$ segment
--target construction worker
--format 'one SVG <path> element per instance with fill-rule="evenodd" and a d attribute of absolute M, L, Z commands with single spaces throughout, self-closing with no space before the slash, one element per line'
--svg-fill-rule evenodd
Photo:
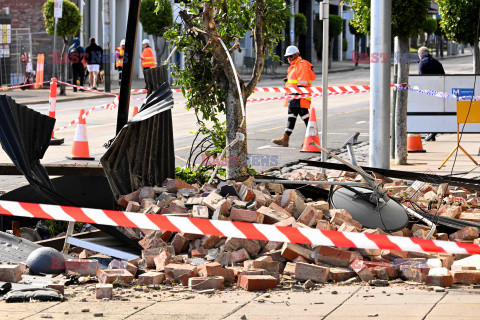
<path fill-rule="evenodd" d="M 141 55 L 140 54 L 140 59 L 142 60 L 141 64 L 144 71 L 150 68 L 152 68 L 156 67 L 155 57 L 152 49 L 150 46 L 150 42 L 148 39 L 144 39 L 142 43 L 144 48 L 144 49 Z"/>
<path fill-rule="evenodd" d="M 123 67 L 124 52 L 125 46 L 125 39 L 122 39 L 120 43 L 120 46 L 116 48 L 116 69 L 118 70 L 119 76 L 119 87 L 121 84 L 121 82 Z"/>
<path fill-rule="evenodd" d="M 290 64 L 287 73 L 286 83 L 285 87 L 289 88 L 306 87 L 311 87 L 311 82 L 316 79 L 316 76 L 312 69 L 313 65 L 300 57 L 299 50 L 296 46 L 289 46 L 286 50 L 285 56 Z M 286 99 L 285 103 L 285 107 L 288 107 L 288 113 L 287 126 L 282 136 L 277 139 L 272 140 L 273 143 L 281 146 L 288 147 L 289 143 L 289 138 L 295 126 L 297 116 L 300 116 L 307 126 L 308 125 L 309 117 L 309 110 L 311 102 L 311 98 L 304 98 L 300 99 Z M 294 95 L 299 95 L 299 93 L 295 93 Z"/>

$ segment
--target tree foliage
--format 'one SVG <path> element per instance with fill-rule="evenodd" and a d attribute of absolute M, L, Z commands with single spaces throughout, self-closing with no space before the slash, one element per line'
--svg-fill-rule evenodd
<path fill-rule="evenodd" d="M 330 38 L 339 36 L 341 33 L 343 29 L 343 20 L 340 16 L 336 15 L 329 15 L 329 36 Z"/>
<path fill-rule="evenodd" d="M 62 18 L 58 19 L 57 30 L 57 36 L 64 37 L 76 35 L 79 30 L 81 23 L 82 17 L 78 8 L 75 4 L 68 0 L 63 0 L 62 14 Z M 44 4 L 42 8 L 42 12 L 45 22 L 46 32 L 50 35 L 54 35 L 55 20 L 54 15 L 54 0 L 47 0 Z"/>
<path fill-rule="evenodd" d="M 437 29 L 437 20 L 433 18 L 427 18 L 424 23 L 423 30 L 423 31 L 429 35 L 434 33 Z"/>
<path fill-rule="evenodd" d="M 425 19 L 427 16 L 430 0 L 392 0 L 392 37 L 398 36 L 402 41 L 419 34 L 423 28 Z M 349 0 L 355 13 L 354 18 L 352 21 L 353 26 L 360 32 L 364 34 L 370 34 L 370 12 L 371 0 Z"/>
<path fill-rule="evenodd" d="M 473 45 L 478 42 L 479 33 L 480 5 L 480 0 L 464 0 L 460 1 L 456 0 L 438 0 L 439 8 L 439 12 L 442 17 L 440 24 L 441 28 L 448 39 L 457 41 L 463 43 L 467 43 Z"/>
<path fill-rule="evenodd" d="M 318 15 L 314 22 L 314 29 L 315 49 L 317 52 L 317 58 L 321 58 L 323 42 L 323 21 L 318 19 Z M 329 37 L 330 41 L 333 37 L 336 37 L 340 35 L 342 31 L 343 27 L 343 20 L 340 16 L 331 14 L 329 16 Z"/>
<path fill-rule="evenodd" d="M 184 25 L 182 29 L 171 28 L 165 32 L 164 37 L 185 55 L 185 65 L 182 70 L 178 65 L 173 67 L 173 73 L 176 79 L 176 85 L 180 86 L 184 95 L 187 99 L 186 108 L 195 110 L 199 124 L 199 133 L 210 136 L 217 151 L 233 140 L 237 131 L 245 132 L 246 125 L 242 120 L 240 98 L 245 103 L 258 82 L 264 66 L 265 59 L 282 39 L 282 33 L 290 13 L 283 0 L 247 0 L 209 1 L 191 0 L 186 7 L 182 2 L 182 9 L 179 13 Z M 235 72 L 232 67 L 220 40 L 228 47 L 231 54 L 239 49 L 239 40 L 245 37 L 248 31 L 252 31 L 255 60 L 250 81 L 246 84 L 239 75 L 241 89 L 238 93 L 235 78 Z M 246 141 L 229 149 L 227 156 L 237 157 L 244 156 L 243 161 L 238 167 L 246 174 Z M 219 118 L 226 113 L 226 124 Z M 227 178 L 231 176 L 227 169 Z"/>
<path fill-rule="evenodd" d="M 171 3 L 169 0 L 142 0 L 140 10 L 140 14 L 139 19 L 142 24 L 144 31 L 149 34 L 156 36 L 161 37 L 166 30 L 173 25 L 173 13 Z"/>
<path fill-rule="evenodd" d="M 307 20 L 304 14 L 300 13 L 296 13 L 294 18 L 295 20 L 295 35 L 305 35 L 307 32 Z"/>

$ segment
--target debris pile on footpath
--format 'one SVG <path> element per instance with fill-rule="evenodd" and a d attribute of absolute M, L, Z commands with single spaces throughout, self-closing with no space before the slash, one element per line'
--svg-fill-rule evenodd
<path fill-rule="evenodd" d="M 65 282 L 76 278 L 76 284 L 86 283 L 97 299 L 112 298 L 114 286 L 140 288 L 150 288 L 158 286 L 181 286 L 199 292 L 210 292 L 235 287 L 250 291 L 303 286 L 307 290 L 328 282 L 343 285 L 360 281 L 373 286 L 389 285 L 390 281 L 410 281 L 438 287 L 449 287 L 455 284 L 473 285 L 480 283 L 480 258 L 476 256 L 442 253 L 436 254 L 373 249 L 358 249 L 315 246 L 234 238 L 119 227 L 122 233 L 140 244 L 143 249 L 140 258 L 129 261 L 112 259 L 106 270 L 94 257 L 95 252 L 73 247 L 69 253 L 77 258 L 65 260 L 63 273 L 53 277 L 47 287 L 64 292 Z M 162 187 L 146 187 L 119 198 L 118 203 L 125 211 L 174 216 L 236 221 L 284 226 L 376 234 L 388 234 L 380 229 L 366 229 L 345 210 L 332 208 L 326 199 L 306 199 L 302 194 L 302 188 L 287 189 L 280 183 L 256 183 L 252 177 L 242 182 L 228 181 L 214 185 L 190 185 L 179 179 L 167 179 Z M 417 181 L 413 184 L 377 176 L 377 182 L 383 184 L 390 196 L 411 207 L 411 200 L 428 212 L 441 216 L 480 223 L 480 213 L 477 194 L 462 188 L 453 188 L 446 184 L 434 185 Z M 478 228 L 467 227 L 449 234 L 434 231 L 432 239 L 480 244 Z M 432 229 L 419 221 L 410 221 L 406 228 L 389 234 L 403 237 L 426 238 Z M 26 271 L 24 265 L 0 265 L 0 281 L 18 283 Z M 284 179 L 315 181 L 327 180 L 326 175 L 319 171 L 300 169 L 284 174 Z M 362 181 L 359 175 L 340 171 L 337 176 L 328 178 L 335 181 Z M 329 190 L 331 186 L 315 186 Z"/>

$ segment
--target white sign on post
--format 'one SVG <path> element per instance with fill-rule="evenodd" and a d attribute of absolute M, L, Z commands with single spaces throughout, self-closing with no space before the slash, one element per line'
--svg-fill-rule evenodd
<path fill-rule="evenodd" d="M 54 18 L 62 18 L 62 12 L 63 4 L 63 0 L 55 0 L 54 3 Z"/>

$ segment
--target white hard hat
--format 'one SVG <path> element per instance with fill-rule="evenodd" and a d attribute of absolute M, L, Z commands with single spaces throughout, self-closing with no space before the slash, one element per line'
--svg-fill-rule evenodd
<path fill-rule="evenodd" d="M 150 44 L 150 41 L 148 39 L 144 39 L 142 43 L 143 44 Z"/>
<path fill-rule="evenodd" d="M 120 43 L 120 45 L 125 45 L 125 39 L 122 39 Z"/>
<path fill-rule="evenodd" d="M 285 57 L 286 57 L 294 54 L 299 52 L 299 49 L 295 46 L 289 46 L 286 48 Z"/>

